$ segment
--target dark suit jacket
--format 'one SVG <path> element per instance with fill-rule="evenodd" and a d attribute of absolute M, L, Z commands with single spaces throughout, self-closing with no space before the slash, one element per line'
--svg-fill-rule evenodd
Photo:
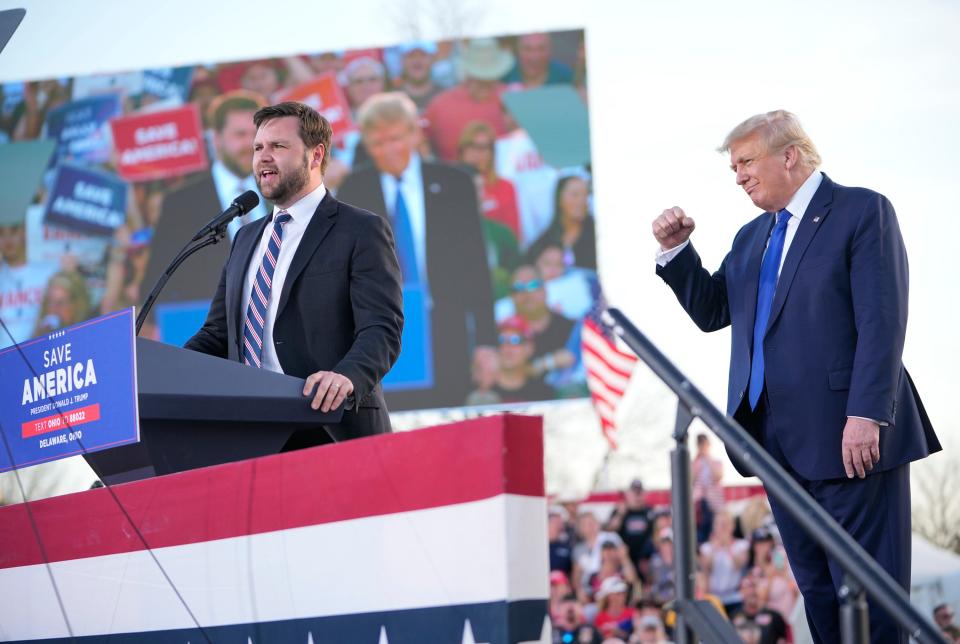
<path fill-rule="evenodd" d="M 169 263 L 201 227 L 223 210 L 210 171 L 197 175 L 193 182 L 165 196 L 160 218 L 156 226 L 150 246 L 150 256 L 142 284 L 142 294 L 144 298 L 158 280 Z M 209 299 L 216 288 L 217 278 L 229 255 L 229 241 L 224 241 L 211 247 L 205 248 L 191 256 L 170 279 L 158 299 L 158 303 Z"/>
<path fill-rule="evenodd" d="M 873 472 L 883 471 L 923 457 L 941 448 L 916 390 L 901 361 L 907 318 L 908 284 L 907 258 L 893 207 L 884 196 L 866 189 L 841 187 L 824 175 L 784 259 L 764 340 L 765 379 L 772 420 L 784 454 L 795 471 L 810 481 L 845 477 L 840 443 L 847 416 L 858 416 L 888 423 L 880 431 L 880 462 Z M 657 272 L 673 290 L 693 321 L 706 332 L 732 325 L 727 413 L 752 430 L 746 394 L 750 372 L 752 339 L 761 261 L 775 217 L 766 212 L 741 228 L 719 270 L 710 276 L 691 244 Z"/>
<path fill-rule="evenodd" d="M 355 408 L 346 410 L 341 425 L 329 428 L 338 440 L 390 431 L 390 420 L 379 383 L 399 355 L 403 319 L 400 275 L 391 230 L 380 217 L 336 200 L 328 192 L 318 207 L 304 233 L 282 287 L 272 335 L 279 360 L 285 374 L 303 378 L 319 370 L 332 370 L 349 378 L 354 386 Z M 253 257 L 264 228 L 273 221 L 271 216 L 243 226 L 237 234 L 204 325 L 184 346 L 188 349 L 240 361 L 243 322 L 242 300 L 248 264 L 261 258 Z"/>
<path fill-rule="evenodd" d="M 387 396 L 393 409 L 409 409 L 463 405 L 471 389 L 471 369 L 472 351 L 478 344 L 496 345 L 492 293 L 475 185 L 470 177 L 460 170 L 441 164 L 422 162 L 422 170 L 426 225 L 426 267 L 433 307 L 431 311 L 432 348 L 434 360 L 434 385 L 433 389 L 391 392 Z M 386 208 L 378 171 L 374 167 L 360 168 L 346 178 L 338 194 L 340 198 L 386 217 Z"/>

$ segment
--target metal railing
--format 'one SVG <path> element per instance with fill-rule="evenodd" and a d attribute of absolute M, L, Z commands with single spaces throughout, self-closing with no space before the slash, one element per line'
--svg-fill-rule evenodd
<path fill-rule="evenodd" d="M 777 499 L 811 539 L 839 563 L 844 572 L 844 582 L 840 589 L 840 634 L 844 644 L 859 644 L 870 641 L 866 597 L 875 602 L 915 640 L 923 644 L 943 643 L 943 638 L 932 622 L 911 605 L 907 594 L 820 505 L 816 503 L 756 441 L 738 424 L 724 415 L 617 308 L 606 310 L 605 321 L 614 331 L 679 398 L 674 435 L 676 446 L 672 453 L 672 509 L 674 530 L 677 616 L 675 638 L 677 644 L 694 642 L 692 629 L 700 622 L 693 596 L 695 568 L 695 533 L 690 495 L 691 485 L 687 431 L 692 421 L 698 418 L 708 426 L 730 450 L 750 466 L 764 484 L 767 494 Z"/>

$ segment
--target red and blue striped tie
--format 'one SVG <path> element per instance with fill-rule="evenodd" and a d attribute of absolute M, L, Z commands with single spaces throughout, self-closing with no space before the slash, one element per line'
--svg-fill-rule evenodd
<path fill-rule="evenodd" d="M 285 211 L 280 211 L 274 219 L 272 232 L 254 281 L 244 325 L 243 346 L 243 360 L 245 364 L 261 367 L 261 359 L 263 348 L 265 322 L 268 311 L 273 277 L 283 237 L 283 225 L 293 218 Z"/>

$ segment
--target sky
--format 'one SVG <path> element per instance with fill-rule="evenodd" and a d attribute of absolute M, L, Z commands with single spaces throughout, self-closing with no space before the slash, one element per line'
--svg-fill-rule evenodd
<path fill-rule="evenodd" d="M 936 0 L 857 2 L 746 0 L 736 3 L 668 0 L 571 2 L 555 0 L 445 2 L 441 0 L 294 1 L 209 3 L 181 0 L 162 2 L 91 0 L 68 2 L 0 0 L 0 8 L 27 7 L 27 18 L 0 58 L 0 82 L 399 43 L 417 37 L 479 36 L 585 27 L 600 273 L 610 303 L 621 308 L 721 409 L 725 404 L 729 333 L 703 334 L 686 318 L 667 287 L 654 275 L 652 221 L 665 207 L 680 206 L 698 222 L 693 238 L 707 268 L 717 268 L 738 229 L 758 213 L 735 183 L 726 158 L 714 151 L 732 127 L 750 115 L 784 107 L 798 115 L 822 154 L 824 171 L 839 184 L 869 187 L 886 195 L 895 205 L 910 259 L 910 313 L 904 358 L 947 452 L 928 461 L 946 462 L 960 445 L 960 426 L 949 405 L 960 384 L 960 338 L 953 328 L 958 312 L 954 243 L 958 238 L 960 116 L 960 3 Z M 619 486 L 637 472 L 660 486 L 667 484 L 666 458 L 675 400 L 646 372 L 636 374 L 625 402 L 622 449 L 604 476 Z M 546 413 L 548 474 L 554 491 L 577 490 L 591 484 L 604 448 L 589 411 L 575 404 L 567 410 L 533 408 Z M 427 415 L 397 419 L 400 426 L 430 420 Z"/>

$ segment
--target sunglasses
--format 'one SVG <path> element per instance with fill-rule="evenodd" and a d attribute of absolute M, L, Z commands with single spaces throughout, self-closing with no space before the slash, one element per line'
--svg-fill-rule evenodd
<path fill-rule="evenodd" d="M 540 289 L 543 285 L 543 280 L 539 279 L 535 279 L 524 282 L 520 281 L 514 282 L 511 289 L 515 292 L 531 292 Z"/>
<path fill-rule="evenodd" d="M 499 343 L 502 344 L 519 345 L 525 342 L 526 338 L 519 334 L 500 334 L 499 339 Z"/>

